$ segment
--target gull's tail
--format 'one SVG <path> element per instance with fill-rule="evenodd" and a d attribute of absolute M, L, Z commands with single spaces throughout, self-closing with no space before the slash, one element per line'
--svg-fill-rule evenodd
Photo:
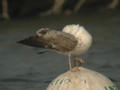
<path fill-rule="evenodd" d="M 18 43 L 29 46 L 41 48 L 45 48 L 44 47 L 42 40 L 39 40 L 41 39 L 37 37 L 39 36 L 32 36 L 23 40 L 18 41 L 17 43 Z"/>

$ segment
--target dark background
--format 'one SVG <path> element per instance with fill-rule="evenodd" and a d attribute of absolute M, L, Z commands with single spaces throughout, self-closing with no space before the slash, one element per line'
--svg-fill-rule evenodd
<path fill-rule="evenodd" d="M 54 3 L 54 0 L 8 0 L 8 12 L 9 14 L 12 18 L 28 16 L 36 16 L 40 15 L 41 12 L 44 12 L 51 8 Z M 113 1 L 111 0 L 86 0 L 85 4 L 80 8 L 79 13 L 82 12 L 90 12 L 101 11 L 101 10 L 103 11 L 107 9 L 108 10 L 114 10 L 112 9 L 110 9 L 106 8 L 108 4 L 109 4 Z M 66 10 L 73 10 L 74 6 L 76 5 L 79 0 L 65 0 L 65 2 L 63 6 L 63 11 Z M 0 13 L 2 13 L 2 0 L 0 0 Z M 120 3 L 115 7 L 117 8 L 113 8 L 116 10 L 116 9 L 119 10 L 120 8 Z"/>

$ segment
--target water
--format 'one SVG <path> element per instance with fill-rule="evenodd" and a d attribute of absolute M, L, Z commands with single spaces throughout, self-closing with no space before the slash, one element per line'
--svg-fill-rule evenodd
<path fill-rule="evenodd" d="M 48 53 L 38 55 L 37 53 L 43 49 L 34 48 L 21 45 L 17 44 L 16 41 L 23 39 L 28 36 L 33 35 L 36 30 L 42 27 L 47 27 L 60 30 L 66 25 L 69 24 L 79 24 L 84 26 L 92 35 L 94 39 L 93 44 L 91 48 L 86 54 L 82 55 L 86 62 L 87 63 L 83 66 L 90 69 L 92 69 L 105 75 L 110 78 L 113 82 L 117 84 L 118 87 L 120 87 L 120 29 L 120 13 L 116 12 L 101 12 L 103 13 L 98 12 L 97 14 L 95 13 L 89 13 L 77 15 L 67 16 L 55 16 L 41 17 L 22 19 L 12 20 L 7 22 L 1 21 L 0 24 L 0 90 L 43 90 L 47 87 L 51 80 L 52 80 L 57 76 L 67 71 L 68 69 L 67 57 L 53 52 L 46 52 Z"/>

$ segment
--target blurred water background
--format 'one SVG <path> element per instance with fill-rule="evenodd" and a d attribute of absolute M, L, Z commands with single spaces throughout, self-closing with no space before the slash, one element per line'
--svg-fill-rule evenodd
<path fill-rule="evenodd" d="M 110 78 L 120 89 L 120 12 L 118 11 L 102 11 L 97 13 L 91 12 L 86 12 L 85 14 L 79 13 L 81 14 L 66 16 L 62 15 L 58 15 L 39 17 L 31 17 L 25 18 L 13 19 L 9 21 L 0 21 L 0 90 L 45 90 L 45 89 L 51 81 L 52 80 L 59 75 L 67 71 L 68 69 L 67 56 L 61 55 L 54 52 L 49 52 L 42 54 L 36 54 L 39 52 L 43 50 L 43 49 L 34 48 L 18 44 L 15 42 L 35 34 L 36 30 L 43 27 L 47 27 L 52 29 L 61 30 L 65 25 L 72 24 L 79 24 L 85 27 L 92 35 L 94 40 L 92 46 L 89 50 L 88 52 L 81 56 L 78 56 L 84 58 L 86 62 L 83 66 L 90 69 L 94 70 L 103 74 Z"/>

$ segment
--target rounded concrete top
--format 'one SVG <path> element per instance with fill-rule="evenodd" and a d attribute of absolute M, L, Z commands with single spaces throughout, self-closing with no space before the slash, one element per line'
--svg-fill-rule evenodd
<path fill-rule="evenodd" d="M 110 80 L 105 76 L 99 73 L 89 69 L 87 69 L 83 67 L 79 67 L 80 71 L 74 72 L 69 71 L 64 73 L 60 75 L 55 79 L 51 82 L 46 90 L 118 90 L 116 86 L 113 84 L 111 80 Z"/>

